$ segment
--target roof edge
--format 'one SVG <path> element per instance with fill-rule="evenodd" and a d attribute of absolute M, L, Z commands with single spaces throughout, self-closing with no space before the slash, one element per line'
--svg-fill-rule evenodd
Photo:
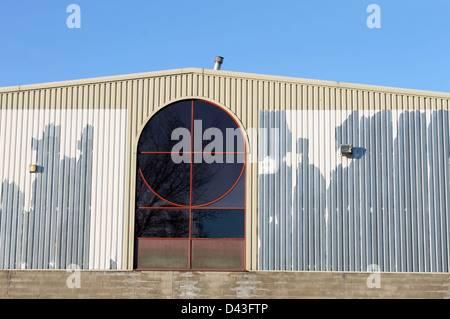
<path fill-rule="evenodd" d="M 312 85 L 351 89 L 393 93 L 425 96 L 440 97 L 450 99 L 450 93 L 444 92 L 405 88 L 374 85 L 335 81 L 311 79 L 292 77 L 272 75 L 256 74 L 222 70 L 218 71 L 207 69 L 202 69 L 204 74 L 230 76 L 249 79 L 284 82 L 289 83 L 294 83 L 308 85 Z"/>
<path fill-rule="evenodd" d="M 179 74 L 197 74 L 217 76 L 226 76 L 245 79 L 249 79 L 265 81 L 273 81 L 297 84 L 323 86 L 348 89 L 363 90 L 382 92 L 387 92 L 397 94 L 404 94 L 445 98 L 450 100 L 450 93 L 444 92 L 383 86 L 342 82 L 337 81 L 321 80 L 273 75 L 260 74 L 221 70 L 217 70 L 191 67 L 192 68 L 184 68 L 127 74 L 98 77 L 51 82 L 4 87 L 0 87 L 0 93 L 27 91 L 28 90 L 45 89 L 69 86 L 82 85 L 146 78 L 162 76 L 167 76 Z"/>
<path fill-rule="evenodd" d="M 196 68 L 183 68 L 179 69 L 167 70 L 159 71 L 155 71 L 136 73 L 128 74 L 97 77 L 59 81 L 30 84 L 16 86 L 0 87 L 0 93 L 5 92 L 19 91 L 32 90 L 46 88 L 52 88 L 70 86 L 80 85 L 87 84 L 92 84 L 117 81 L 137 79 L 149 77 L 153 77 L 170 75 L 192 73 L 198 70 L 203 70 Z"/>

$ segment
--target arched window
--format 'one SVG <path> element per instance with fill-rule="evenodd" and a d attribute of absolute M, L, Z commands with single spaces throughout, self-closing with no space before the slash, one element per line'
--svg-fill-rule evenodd
<path fill-rule="evenodd" d="M 206 270 L 245 270 L 245 142 L 241 129 L 227 111 L 212 103 L 201 100 L 184 100 L 170 104 L 155 114 L 144 127 L 139 140 L 137 159 L 135 234 L 135 269 Z"/>

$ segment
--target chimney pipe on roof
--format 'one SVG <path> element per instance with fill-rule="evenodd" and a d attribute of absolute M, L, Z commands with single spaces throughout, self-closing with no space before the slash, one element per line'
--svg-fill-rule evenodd
<path fill-rule="evenodd" d="M 215 63 L 214 70 L 220 70 L 224 58 L 220 56 L 216 56 L 215 59 Z"/>

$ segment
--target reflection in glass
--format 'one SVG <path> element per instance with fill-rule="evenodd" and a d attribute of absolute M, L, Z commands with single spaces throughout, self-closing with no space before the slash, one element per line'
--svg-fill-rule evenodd
<path fill-rule="evenodd" d="M 214 209 L 198 209 L 196 210 L 192 209 L 192 237 L 197 238 L 245 238 L 245 221 L 244 210 Z"/>
<path fill-rule="evenodd" d="M 185 128 L 191 132 L 192 102 L 191 100 L 176 102 L 166 107 L 154 115 L 146 125 L 141 134 L 138 146 L 138 152 L 162 151 L 166 152 L 170 152 L 173 146 L 180 141 L 170 139 L 171 137 L 172 131 L 177 128 Z"/>
<path fill-rule="evenodd" d="M 166 201 L 157 196 L 146 184 L 141 174 L 138 169 L 136 180 L 136 208 L 143 207 L 177 207 L 176 205 L 170 204 Z"/>
<path fill-rule="evenodd" d="M 215 144 L 219 144 L 219 149 L 215 149 L 214 151 L 225 152 L 245 152 L 245 146 L 242 132 L 235 121 L 226 111 L 207 102 L 201 101 L 194 101 L 194 137 L 194 151 L 204 151 L 202 150 L 212 151 L 208 148 L 208 144 L 215 141 Z"/>
<path fill-rule="evenodd" d="M 171 239 L 139 239 L 136 241 L 137 247 L 137 269 L 187 269 L 189 266 L 189 246 L 190 242 L 189 240 Z"/>
<path fill-rule="evenodd" d="M 239 270 L 243 270 L 245 267 L 245 240 L 231 240 L 209 239 L 192 239 L 192 269 L 218 269 Z"/>
<path fill-rule="evenodd" d="M 200 164 L 193 164 L 192 174 L 193 178 L 192 201 L 192 205 L 195 206 L 207 204 L 217 200 L 231 190 L 234 185 L 238 182 L 239 178 L 243 173 L 244 164 L 236 163 L 232 164 L 226 163 L 221 164 L 215 163 L 212 164 L 202 163 Z"/>
<path fill-rule="evenodd" d="M 235 208 L 238 207 L 242 208 L 245 207 L 245 170 L 242 176 L 236 186 L 225 196 L 221 199 L 207 206 L 212 208 L 215 207 L 231 207 Z"/>
<path fill-rule="evenodd" d="M 142 187 L 145 191 L 141 194 L 141 189 L 137 189 L 138 207 L 158 207 L 155 205 L 163 199 L 167 201 L 166 205 L 171 204 L 183 205 L 185 206 L 190 204 L 190 164 L 182 163 L 177 164 L 172 161 L 171 154 L 138 154 L 138 181 L 141 180 L 141 184 L 137 187 Z M 149 193 L 144 187 L 150 188 L 154 191 Z M 148 197 L 143 198 L 144 194 Z M 142 177 L 146 179 L 144 181 Z"/>
<path fill-rule="evenodd" d="M 135 230 L 136 237 L 157 238 L 185 238 L 189 237 L 189 210 L 167 209 L 137 209 L 136 213 Z"/>
<path fill-rule="evenodd" d="M 135 245 L 136 253 L 134 262 L 137 269 L 221 269 L 240 270 L 245 268 L 245 144 L 243 133 L 234 119 L 223 109 L 205 101 L 195 100 L 187 100 L 173 103 L 161 110 L 151 118 L 142 131 L 138 145 L 136 183 Z M 172 140 L 174 129 L 179 129 L 176 133 L 177 140 Z"/>

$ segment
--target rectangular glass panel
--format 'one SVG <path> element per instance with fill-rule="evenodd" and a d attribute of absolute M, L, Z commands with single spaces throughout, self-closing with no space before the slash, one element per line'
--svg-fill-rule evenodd
<path fill-rule="evenodd" d="M 188 269 L 189 265 L 189 239 L 137 239 L 137 269 Z"/>
<path fill-rule="evenodd" d="M 201 148 L 202 150 L 207 149 L 212 140 L 216 140 L 213 143 L 219 147 L 214 151 L 227 152 L 245 152 L 245 147 L 243 134 L 234 119 L 224 110 L 208 102 L 202 101 L 194 101 L 194 147 L 197 151 Z M 205 136 L 205 132 L 208 137 L 210 133 L 221 137 L 218 140 L 213 137 L 210 141 L 208 138 L 199 138 L 198 134 Z"/>
<path fill-rule="evenodd" d="M 136 203 L 138 207 L 154 207 L 172 205 L 190 205 L 190 176 L 191 168 L 190 163 L 187 163 L 174 161 L 171 153 L 166 154 L 138 154 L 138 173 Z"/>
<path fill-rule="evenodd" d="M 192 269 L 202 269 L 233 270 L 243 270 L 245 267 L 245 240 L 207 239 L 192 239 Z"/>
<path fill-rule="evenodd" d="M 141 237 L 154 238 L 185 238 L 189 237 L 189 210 L 169 209 L 137 209 L 136 213 L 135 232 L 137 238 Z"/>
<path fill-rule="evenodd" d="M 245 207 L 245 171 L 243 175 L 240 179 L 236 186 L 224 197 L 216 202 L 206 206 L 213 208 L 214 207 L 220 207 L 224 208 L 227 207 L 234 208 L 241 207 Z"/>
<path fill-rule="evenodd" d="M 192 209 L 192 238 L 245 238 L 245 209 Z"/>
<path fill-rule="evenodd" d="M 178 129 L 178 130 L 190 132 L 191 131 L 192 111 L 192 100 L 185 100 L 176 102 L 166 107 L 154 115 L 146 125 L 141 134 L 138 147 L 138 152 L 161 151 L 169 152 L 172 151 L 173 146 L 180 142 L 171 138 L 174 130 Z"/>
<path fill-rule="evenodd" d="M 192 206 L 208 204 L 220 198 L 229 192 L 236 183 L 237 183 L 244 172 L 244 164 L 240 163 L 208 163 L 205 162 L 201 163 L 194 163 L 192 169 Z M 244 197 L 244 193 L 241 193 L 242 197 Z M 203 154 L 195 154 L 198 155 L 205 155 Z"/>

